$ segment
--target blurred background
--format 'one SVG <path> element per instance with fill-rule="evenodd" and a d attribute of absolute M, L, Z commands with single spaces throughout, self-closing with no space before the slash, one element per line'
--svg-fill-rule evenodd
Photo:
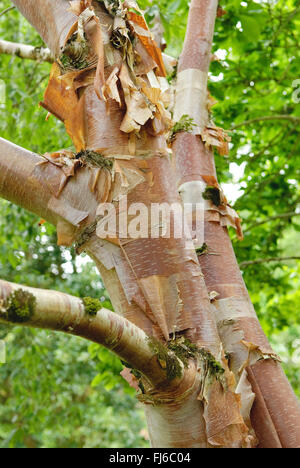
<path fill-rule="evenodd" d="M 213 46 L 214 57 L 211 64 L 209 90 L 216 102 L 212 109 L 212 116 L 217 125 L 229 130 L 232 138 L 229 158 L 216 157 L 219 179 L 228 198 L 243 220 L 245 240 L 239 243 L 232 234 L 235 249 L 247 286 L 263 327 L 277 353 L 281 356 L 285 371 L 300 399 L 300 287 L 299 269 L 300 222 L 299 159 L 300 85 L 299 59 L 300 1 L 249 1 L 223 0 L 219 12 Z M 117 358 L 104 349 L 81 339 L 51 332 L 0 326 L 0 338 L 6 342 L 7 364 L 0 364 L 0 447 L 56 447 L 129 447 L 148 447 L 148 439 L 143 413 L 134 398 L 134 390 L 119 376 L 122 366 Z M 38 218 L 0 199 L 0 278 L 37 287 L 56 289 L 73 295 L 98 297 L 105 307 L 112 308 L 97 271 L 87 257 L 76 258 L 74 250 L 57 247 L 55 229 L 46 223 L 40 226 Z M 38 104 L 46 87 L 51 65 L 0 55 L 0 81 L 2 92 L 0 107 L 0 136 L 37 153 L 51 152 L 63 148 L 73 147 L 61 123 L 53 117 L 45 121 L 46 113 Z M 156 35 L 164 34 L 168 54 L 178 58 L 183 42 L 188 11 L 187 0 L 141 0 L 138 4 L 147 11 L 147 18 Z M 0 39 L 39 46 L 43 45 L 39 37 L 27 22 L 15 9 L 1 15 L 12 3 L 8 0 L 0 1 Z"/>

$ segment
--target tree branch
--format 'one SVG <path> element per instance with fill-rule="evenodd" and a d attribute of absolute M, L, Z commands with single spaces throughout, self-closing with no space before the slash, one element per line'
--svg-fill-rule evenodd
<path fill-rule="evenodd" d="M 239 269 L 227 231 L 219 223 L 211 222 L 208 214 L 204 219 L 205 227 L 205 235 L 204 240 L 207 245 L 213 245 L 215 250 L 219 255 L 200 256 L 199 258 L 208 291 L 218 291 L 220 301 L 230 301 L 233 295 L 243 304 L 243 319 L 235 320 L 231 330 L 223 334 L 224 346 L 226 350 L 226 335 L 230 336 L 231 331 L 247 338 L 247 342 L 263 344 L 272 353 L 258 321 L 253 313 L 253 309 Z M 267 447 L 266 441 L 272 441 L 273 434 L 277 438 L 279 433 L 283 446 L 291 446 L 291 439 L 299 441 L 299 426 L 294 423 L 295 419 L 294 412 L 299 415 L 299 408 L 298 403 L 279 365 L 271 360 L 262 361 L 252 366 L 253 372 L 251 384 L 256 396 L 256 401 L 251 412 L 251 421 L 255 431 L 261 436 L 260 447 Z M 190 198 L 194 204 L 197 197 L 193 194 L 198 192 L 200 197 L 203 184 L 204 174 L 209 176 L 216 181 L 216 172 L 213 152 L 207 148 L 197 135 L 180 132 L 173 143 L 173 150 L 176 167 L 177 181 L 185 200 L 190 191 Z M 180 58 L 179 73 L 184 70 L 196 68 L 202 72 L 206 72 L 206 58 L 199 63 L 197 58 L 207 52 L 211 37 L 211 25 L 214 20 L 214 12 L 206 13 L 213 4 L 213 0 L 193 0 L 191 4 L 189 24 L 186 39 L 187 46 Z M 237 347 L 230 355 L 230 367 L 239 380 L 241 367 L 239 363 L 244 358 Z M 198 93 L 196 89 L 190 92 L 191 100 L 190 109 L 194 109 Z M 192 115 L 195 121 L 201 117 L 200 112 L 205 112 L 203 99 L 203 108 L 199 106 L 196 115 Z M 287 399 L 291 405 L 292 411 L 283 415 Z M 260 407 L 265 407 L 266 411 L 262 419 Z M 182 88 L 188 86 L 187 80 L 183 80 Z M 291 438 L 288 427 L 293 427 L 293 433 Z M 184 113 L 191 115 L 187 106 Z M 268 382 L 276 382 L 276 385 L 268 385 Z M 231 313 L 231 307 L 227 310 Z M 208 17 L 209 21 L 205 22 Z"/>
<path fill-rule="evenodd" d="M 64 46 L 67 35 L 71 28 L 71 26 L 79 19 L 69 10 L 69 3 L 65 0 L 12 0 L 12 2 L 26 19 L 27 19 L 36 30 L 55 56 L 59 55 L 61 48 Z"/>
<path fill-rule="evenodd" d="M 242 269 L 246 268 L 249 266 L 259 264 L 274 262 L 283 262 L 293 260 L 300 260 L 300 256 L 295 256 L 293 257 L 275 257 L 271 258 L 259 259 L 251 261 L 246 261 L 239 264 L 239 267 Z"/>
<path fill-rule="evenodd" d="M 272 41 L 274 45 L 275 44 L 279 35 L 286 25 L 299 13 L 300 9 L 299 5 L 298 7 L 289 13 L 288 12 L 287 16 L 280 24 L 277 31 L 276 31 Z"/>
<path fill-rule="evenodd" d="M 36 60 L 42 62 L 46 62 L 53 63 L 55 59 L 49 48 L 45 48 L 35 47 L 31 45 L 24 44 L 11 42 L 10 41 L 0 40 L 0 54 L 14 55 L 18 57 L 23 59 Z M 170 74 L 176 66 L 178 61 L 174 58 L 164 53 L 162 55 L 164 64 L 166 68 L 167 73 Z"/>
<path fill-rule="evenodd" d="M 0 138 L 0 197 L 4 198 L 27 209 L 28 209 L 41 216 L 43 211 L 45 211 L 47 204 L 44 193 L 44 188 L 42 184 L 36 184 L 37 194 L 26 194 L 29 188 L 28 183 L 38 163 L 42 162 L 43 159 L 39 156 L 4 139 Z"/>
<path fill-rule="evenodd" d="M 0 17 L 4 15 L 10 11 L 16 8 L 14 7 L 16 6 L 12 6 L 7 8 L 1 12 L 0 13 Z"/>
<path fill-rule="evenodd" d="M 13 51 L 13 46 L 7 44 L 14 44 L 6 41 L 0 41 L 0 53 L 14 54 L 26 59 L 30 59 L 45 60 L 49 62 L 53 61 L 54 56 L 58 56 L 65 42 L 66 37 L 71 27 L 79 18 L 70 11 L 68 2 L 64 0 L 11 0 L 17 8 L 36 30 L 44 41 L 48 46 L 50 50 L 43 48 L 39 54 L 33 46 L 20 44 L 15 45 L 17 52 L 19 48 L 21 54 L 9 52 L 9 48 Z M 168 73 L 171 73 L 177 63 L 176 59 L 164 53 L 163 58 Z M 1 42 L 7 43 L 2 45 L 3 50 L 1 50 Z M 7 47 L 4 50 L 4 45 Z"/>
<path fill-rule="evenodd" d="M 122 317 L 104 308 L 100 309 L 96 316 L 91 316 L 86 312 L 83 301 L 79 298 L 55 291 L 32 288 L 0 280 L 0 323 L 12 324 L 57 331 L 82 337 L 104 346 L 113 352 L 124 361 L 128 362 L 147 377 L 153 385 L 159 385 L 167 380 L 166 371 L 162 369 L 154 352 L 148 344 L 148 337 L 141 329 Z M 20 290 L 28 292 L 35 297 L 36 303 L 33 314 L 23 323 L 9 321 L 7 317 L 5 303 L 12 293 Z"/>
<path fill-rule="evenodd" d="M 185 114 L 194 120 L 195 126 L 192 133 L 202 134 L 203 130 L 208 124 L 209 119 L 207 103 L 207 93 L 206 93 L 208 77 L 208 72 L 211 60 L 211 49 L 218 4 L 218 0 L 192 0 L 190 4 L 187 29 L 182 53 L 179 60 L 174 111 L 174 119 L 177 123 Z M 190 162 L 189 166 L 195 170 L 195 164 Z"/>
<path fill-rule="evenodd" d="M 48 48 L 35 47 L 30 45 L 21 44 L 3 40 L 0 40 L 0 53 L 3 54 L 13 55 L 18 57 L 24 59 L 36 60 L 42 62 L 47 62 L 51 63 L 54 61 L 54 57 Z"/>
<path fill-rule="evenodd" d="M 300 216 L 300 213 L 294 212 L 288 212 L 290 213 L 285 213 L 274 215 L 276 216 L 269 217 L 259 222 L 255 223 L 254 223 L 251 225 L 245 230 L 244 229 L 244 233 L 246 233 L 255 228 L 262 225 L 272 221 L 274 220 L 281 219 L 291 218 L 296 216 Z"/>
<path fill-rule="evenodd" d="M 26 150 L 0 138 L 0 197 L 20 206 L 36 214 L 57 227 L 58 245 L 70 246 L 85 227 L 94 221 L 98 202 L 95 195 L 90 188 L 91 180 L 94 180 L 97 169 L 90 170 L 86 167 L 78 167 L 74 172 L 74 176 L 66 175 L 67 168 L 63 165 L 58 166 L 48 161 L 41 156 Z"/>
<path fill-rule="evenodd" d="M 187 29 L 183 50 L 179 61 L 178 72 L 188 69 L 198 69 L 208 74 L 208 71 L 211 59 L 211 46 L 213 38 L 215 21 L 218 2 L 217 0 L 208 0 L 202 1 L 196 0 L 192 0 L 190 7 Z"/>
<path fill-rule="evenodd" d="M 232 127 L 231 128 L 231 132 L 232 131 L 245 126 L 262 121 L 283 120 L 288 120 L 296 123 L 300 121 L 300 117 L 295 116 L 291 115 L 286 115 L 282 115 L 264 116 L 245 121 Z"/>

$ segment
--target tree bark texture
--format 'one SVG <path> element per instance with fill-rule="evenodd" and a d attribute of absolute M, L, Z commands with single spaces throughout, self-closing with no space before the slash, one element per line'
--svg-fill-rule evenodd
<path fill-rule="evenodd" d="M 240 375 L 244 344 L 237 346 L 231 342 L 235 333 L 238 341 L 241 339 L 246 342 L 250 353 L 258 350 L 267 355 L 272 356 L 272 350 L 262 330 L 252 305 L 235 256 L 227 230 L 212 214 L 219 212 L 217 207 L 208 206 L 205 215 L 205 243 L 219 255 L 199 255 L 199 260 L 208 290 L 218 292 L 218 297 L 213 306 L 217 309 L 217 318 L 220 335 L 226 349 L 231 348 L 230 366 L 238 380 Z M 249 380 L 256 395 L 256 399 L 251 414 L 252 423 L 262 447 L 300 447 L 300 409 L 298 401 L 287 380 L 278 361 L 273 359 L 266 359 L 252 364 L 247 370 Z M 200 136 L 184 132 L 178 135 L 174 144 L 177 184 L 185 200 L 189 197 L 202 197 L 205 186 L 218 184 L 212 148 L 205 145 L 205 131 Z M 193 0 L 191 5 L 187 35 L 178 68 L 179 74 L 194 68 L 207 76 L 211 44 L 213 35 L 216 3 L 208 0 Z M 211 126 L 208 116 L 207 107 L 203 107 L 197 116 L 203 128 Z M 266 415 L 262 419 L 262 411 Z"/>
<path fill-rule="evenodd" d="M 221 154 L 227 154 L 228 136 L 212 122 L 208 105 L 207 82 L 217 5 L 217 0 L 192 0 L 186 39 L 179 63 L 174 114 L 175 122 L 187 115 L 194 120 L 193 131 L 176 133 L 172 158 L 166 140 L 173 124 L 168 108 L 169 92 L 163 58 L 135 2 L 76 0 L 13 0 L 15 5 L 39 33 L 55 58 L 42 106 L 65 123 L 66 130 L 73 140 L 77 153 L 61 150 L 56 153 L 39 156 L 0 139 L 0 196 L 39 215 L 56 226 L 59 244 L 69 246 L 76 243 L 78 252 L 86 251 L 95 262 L 111 298 L 115 313 L 103 310 L 93 319 L 84 316 L 80 300 L 59 293 L 31 292 L 37 299 L 37 312 L 28 325 L 57 329 L 63 319 L 63 329 L 105 345 L 143 374 L 134 379 L 128 368 L 123 375 L 136 387 L 145 388 L 138 396 L 145 406 L 151 441 L 154 447 L 255 447 L 300 447 L 300 410 L 299 405 L 260 326 L 238 267 L 227 230 L 232 225 L 242 237 L 239 217 L 228 205 L 218 186 L 212 147 L 216 146 Z M 201 203 L 207 186 L 218 192 L 221 201 L 219 207 L 206 200 L 204 225 L 205 243 L 217 253 L 203 252 L 198 259 L 189 237 L 168 236 L 128 238 L 120 226 L 103 239 L 103 226 L 110 221 L 110 213 L 104 217 L 101 206 L 109 202 L 120 216 L 125 209 L 123 203 L 125 196 L 129 205 L 143 202 L 149 211 L 154 203 L 180 203 L 179 192 L 184 203 Z M 176 362 L 181 369 L 180 376 L 168 376 L 168 362 Z M 16 286 L 0 281 L 0 290 L 4 300 Z M 179 344 L 189 358 L 178 357 L 170 346 Z M 176 212 L 173 216 L 175 225 L 181 222 Z M 147 235 L 153 226 L 147 224 Z"/>

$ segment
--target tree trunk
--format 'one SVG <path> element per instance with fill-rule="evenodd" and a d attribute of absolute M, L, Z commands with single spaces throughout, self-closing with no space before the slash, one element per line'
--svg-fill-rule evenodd
<path fill-rule="evenodd" d="M 106 346 L 128 363 L 123 375 L 138 391 L 138 398 L 145 406 L 151 442 L 153 447 L 271 447 L 300 447 L 300 407 L 258 322 L 237 264 L 226 227 L 233 224 L 241 236 L 241 229 L 237 215 L 226 203 L 217 184 L 212 145 L 216 145 L 223 154 L 227 150 L 226 133 L 208 121 L 207 96 L 207 76 L 218 0 L 192 0 L 186 40 L 178 71 L 174 118 L 179 125 L 185 115 L 193 118 L 193 125 L 173 135 L 174 156 L 171 160 L 167 140 L 172 124 L 168 108 L 168 88 L 162 54 L 155 44 L 136 2 L 75 0 L 70 3 L 64 0 L 13 0 L 15 5 L 36 29 L 56 58 L 42 105 L 63 122 L 75 145 L 76 153 L 65 151 L 38 156 L 0 139 L 0 196 L 38 214 L 56 226 L 60 245 L 76 245 L 78 253 L 85 251 L 95 261 L 116 313 L 101 309 L 94 317 L 87 316 L 81 300 L 53 292 L 43 292 L 22 287 L 37 304 L 25 324 L 77 334 Z M 207 188 L 220 198 L 219 207 L 210 200 L 205 202 L 204 243 L 218 254 L 212 255 L 195 238 L 195 246 L 191 241 L 191 232 L 187 231 L 180 237 L 176 236 L 176 228 L 184 223 L 180 211 L 172 210 L 171 219 L 174 225 L 166 236 L 160 217 L 154 227 L 150 214 L 154 204 L 181 205 L 179 191 L 184 202 L 203 206 L 203 195 Z M 0 320 L 17 322 L 14 307 L 18 286 L 0 282 Z M 139 236 L 129 235 L 135 222 L 141 227 Z M 114 214 L 125 221 L 114 226 Z M 152 236 L 153 227 L 158 228 L 158 236 Z M 202 254 L 197 258 L 195 247 L 200 248 Z"/>
<path fill-rule="evenodd" d="M 204 242 L 218 255 L 205 254 L 198 256 L 208 290 L 218 292 L 218 297 L 214 304 L 218 312 L 217 318 L 220 335 L 227 352 L 231 346 L 230 366 L 239 380 L 243 367 L 243 350 L 239 350 L 235 343 L 234 349 L 232 337 L 236 332 L 238 340 L 243 339 L 255 352 L 259 349 L 262 354 L 272 356 L 273 352 L 255 314 L 234 253 L 227 230 L 222 224 L 222 215 L 219 216 L 218 208 L 209 203 L 205 212 Z M 252 423 L 262 447 L 294 447 L 300 445 L 300 410 L 299 403 L 277 360 L 271 359 L 255 362 L 255 357 L 253 364 L 247 371 L 253 389 L 256 388 L 256 399 L 251 415 Z M 195 121 L 200 124 L 200 136 L 182 132 L 177 136 L 173 148 L 176 155 L 176 164 L 177 184 L 185 201 L 195 202 L 195 197 L 202 197 L 207 186 L 214 185 L 218 187 L 213 151 L 205 145 L 206 132 L 212 125 L 208 118 L 207 101 L 203 101 L 195 110 Z M 213 34 L 217 2 L 194 0 L 191 5 L 187 35 L 178 68 L 179 75 L 197 70 L 203 81 L 203 86 L 206 90 L 210 51 Z M 175 113 L 187 114 L 190 106 L 194 106 L 195 97 L 192 93 L 190 103 L 185 99 L 184 107 L 177 111 L 180 104 L 180 94 Z M 214 210 L 218 218 L 218 222 L 212 214 Z M 230 325 L 223 320 L 232 320 Z M 263 409 L 265 418 L 260 417 Z"/>

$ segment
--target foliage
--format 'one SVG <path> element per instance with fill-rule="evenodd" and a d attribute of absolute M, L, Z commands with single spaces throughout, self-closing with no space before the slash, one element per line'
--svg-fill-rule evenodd
<path fill-rule="evenodd" d="M 239 263 L 260 258 L 292 256 L 299 243 L 299 141 L 297 125 L 300 111 L 295 84 L 299 76 L 299 35 L 300 9 L 298 0 L 256 1 L 223 0 L 222 7 L 227 13 L 218 19 L 212 48 L 217 59 L 211 63 L 209 88 L 211 95 L 219 101 L 212 109 L 213 118 L 217 125 L 231 130 L 230 156 L 226 159 L 216 155 L 218 175 L 227 197 L 239 212 L 243 220 L 245 240 L 240 243 L 233 239 Z M 144 425 L 140 410 L 136 407 L 129 386 L 118 377 L 122 365 L 113 355 L 95 345 L 88 347 L 84 341 L 49 332 L 2 327 L 0 335 L 7 342 L 8 364 L 0 366 L 0 444 L 4 447 L 85 447 L 142 446 L 146 444 L 140 433 Z M 85 258 L 78 261 L 73 250 L 57 247 L 55 230 L 47 224 L 40 226 L 36 217 L 0 199 L 0 276 L 8 280 L 29 285 L 60 290 L 83 297 L 89 296 L 98 298 L 106 308 L 111 306 L 93 265 Z M 31 150 L 42 153 L 55 151 L 59 148 L 74 149 L 61 123 L 51 117 L 46 123 L 44 110 L 38 107 L 49 75 L 50 65 L 0 55 L 0 78 L 6 84 L 6 102 L 0 106 L 0 126 L 1 136 Z M 244 277 L 262 324 L 278 353 L 282 356 L 286 372 L 296 392 L 300 396 L 299 349 L 299 280 L 300 266 L 295 262 L 273 262 L 249 267 L 244 270 Z M 152 23 L 160 17 L 168 47 L 166 52 L 178 58 L 183 43 L 189 2 L 185 0 L 139 0 L 140 7 L 147 9 L 146 18 Z M 0 18 L 1 39 L 41 46 L 42 41 L 17 11 L 13 10 Z M 2 0 L 3 9 L 11 5 L 10 0 Z"/>
<path fill-rule="evenodd" d="M 133 396 L 134 392 L 118 375 L 122 367 L 118 359 L 105 350 L 93 344 L 88 348 L 86 341 L 57 333 L 21 328 L 0 329 L 0 338 L 4 338 L 7 346 L 8 362 L 0 368 L 1 387 L 0 392 L 0 447 L 92 448 L 134 447 L 145 445 L 145 439 L 140 433 L 144 426 L 141 410 L 135 407 Z"/>

